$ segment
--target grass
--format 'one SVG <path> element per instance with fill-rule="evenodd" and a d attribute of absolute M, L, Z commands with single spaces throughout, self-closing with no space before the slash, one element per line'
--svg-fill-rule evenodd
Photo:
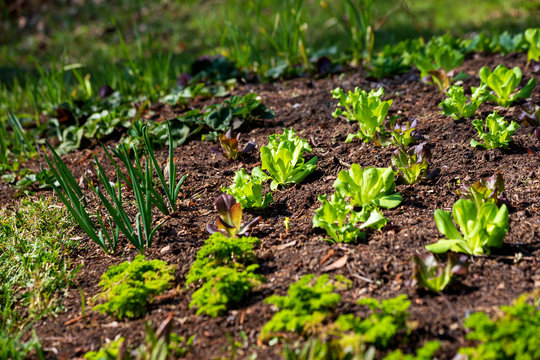
<path fill-rule="evenodd" d="M 225 53 L 237 60 L 239 65 L 257 70 L 275 66 L 284 58 L 291 63 L 304 63 L 310 55 L 319 50 L 336 46 L 338 55 L 351 51 L 351 41 L 362 42 L 353 39 L 353 30 L 347 27 L 348 20 L 338 14 L 350 14 L 351 19 L 358 17 L 349 4 L 363 4 L 361 0 L 333 2 L 331 11 L 323 7 L 318 0 L 289 0 L 285 2 L 275 0 L 235 1 L 231 0 L 211 1 L 195 0 L 179 1 L 161 0 L 149 2 L 123 0 L 112 2 L 87 0 L 68 5 L 63 1 L 51 0 L 37 10 L 29 6 L 18 13 L 11 12 L 0 3 L 0 29 L 5 35 L 0 42 L 0 99 L 0 112 L 4 113 L 9 108 L 18 115 L 29 114 L 39 123 L 39 113 L 50 111 L 60 104 L 69 101 L 75 85 L 78 97 L 87 90 L 87 94 L 96 94 L 99 87 L 107 84 L 127 95 L 147 97 L 154 101 L 175 84 L 177 76 L 185 70 L 194 58 L 203 54 Z M 503 30 L 520 31 L 535 25 L 540 11 L 540 5 L 524 0 L 436 1 L 383 0 L 374 3 L 371 15 L 363 15 L 362 26 L 367 27 L 366 20 L 373 24 L 375 48 L 407 38 L 442 33 L 449 31 L 457 35 L 480 30 Z"/>
<path fill-rule="evenodd" d="M 0 285 L 0 354 L 0 358 L 23 358 L 26 351 L 39 349 L 39 345 L 34 339 L 28 343 L 19 341 L 19 337 L 26 332 L 33 321 L 62 308 L 62 296 L 73 282 L 78 269 L 71 264 L 67 257 L 71 249 L 79 244 L 71 234 L 73 227 L 73 222 L 64 208 L 57 206 L 49 199 L 35 199 L 25 198 L 21 202 L 17 211 L 0 209 Z"/>

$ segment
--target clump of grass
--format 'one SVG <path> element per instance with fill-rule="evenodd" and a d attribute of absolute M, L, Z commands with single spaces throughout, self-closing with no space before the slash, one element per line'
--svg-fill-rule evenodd
<path fill-rule="evenodd" d="M 72 283 L 79 268 L 71 265 L 68 258 L 69 250 L 79 244 L 70 235 L 74 227 L 73 221 L 64 208 L 56 205 L 49 199 L 33 199 L 27 198 L 22 200 L 17 211 L 0 209 L 0 286 L 0 345 L 0 358 L 24 358 L 25 354 L 34 349 L 39 349 L 39 344 L 35 339 L 26 344 L 19 341 L 20 336 L 24 334 L 32 321 L 58 310 L 62 307 L 61 299 L 63 294 Z"/>

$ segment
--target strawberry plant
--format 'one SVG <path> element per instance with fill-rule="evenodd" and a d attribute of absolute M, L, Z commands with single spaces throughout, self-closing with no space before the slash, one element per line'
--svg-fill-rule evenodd
<path fill-rule="evenodd" d="M 142 255 L 137 255 L 133 261 L 127 261 L 110 267 L 102 276 L 99 285 L 103 290 L 96 296 L 96 300 L 101 300 L 105 302 L 94 307 L 94 310 L 114 316 L 119 319 L 140 317 L 146 313 L 147 304 L 151 302 L 155 296 L 160 294 L 165 290 L 171 287 L 171 283 L 174 279 L 174 266 L 170 265 L 163 261 L 157 259 L 149 261 Z"/>
<path fill-rule="evenodd" d="M 338 99 L 339 103 L 332 115 L 336 118 L 343 115 L 349 121 L 358 121 L 359 131 L 357 134 L 349 134 L 345 142 L 352 142 L 355 138 L 359 138 L 365 141 L 371 140 L 380 129 L 386 117 L 393 100 L 381 101 L 381 98 L 384 94 L 384 90 L 381 86 L 377 91 L 371 90 L 369 93 L 357 87 L 353 92 L 349 90 L 347 94 L 341 88 L 337 88 L 332 91 L 333 98 Z"/>
<path fill-rule="evenodd" d="M 262 188 L 262 184 L 270 178 L 258 167 L 252 169 L 251 175 L 247 174 L 243 168 L 235 172 L 233 183 L 227 188 L 222 188 L 222 191 L 230 195 L 234 196 L 235 200 L 241 204 L 242 208 L 266 208 L 273 200 L 272 193 L 266 193 L 263 197 Z"/>
<path fill-rule="evenodd" d="M 489 252 L 489 247 L 501 247 L 505 236 L 509 228 L 508 221 L 508 208 L 503 204 L 500 208 L 492 203 L 484 203 L 479 207 L 475 202 L 465 199 L 459 199 L 453 206 L 452 213 L 443 210 L 437 209 L 434 215 L 437 226 L 440 232 L 444 234 L 447 238 L 426 246 L 427 249 L 435 253 L 442 253 L 450 250 L 451 251 L 465 253 L 471 255 L 482 255 Z M 456 224 L 452 222 L 452 215 Z"/>
<path fill-rule="evenodd" d="M 330 237 L 329 241 L 334 242 L 342 242 L 349 243 L 365 237 L 364 229 L 371 228 L 379 229 L 386 224 L 386 220 L 382 214 L 376 209 L 369 212 L 364 211 L 360 212 L 355 212 L 349 204 L 348 204 L 340 193 L 335 192 L 329 202 L 326 195 L 319 195 L 318 200 L 322 202 L 322 206 L 316 210 L 313 220 L 313 227 L 323 228 Z"/>
<path fill-rule="evenodd" d="M 480 142 L 475 139 L 471 139 L 470 144 L 473 148 L 479 146 L 489 149 L 503 147 L 507 148 L 512 140 L 511 137 L 519 127 L 519 124 L 513 121 L 509 124 L 503 117 L 498 115 L 497 110 L 495 112 L 487 116 L 485 121 L 478 119 L 473 120 L 472 124 L 478 133 L 478 136 L 483 143 Z"/>
<path fill-rule="evenodd" d="M 305 163 L 303 156 L 305 152 L 311 152 L 312 150 L 307 141 L 298 137 L 292 128 L 290 130 L 284 129 L 283 135 L 273 134 L 268 137 L 269 143 L 267 146 L 262 146 L 260 150 L 261 157 L 262 169 L 267 171 L 272 179 L 271 186 L 271 190 L 276 190 L 279 185 L 286 185 L 300 183 L 310 174 L 315 170 L 317 161 L 317 155 Z"/>
<path fill-rule="evenodd" d="M 220 232 L 230 237 L 244 236 L 248 236 L 253 227 L 261 220 L 260 216 L 246 224 L 242 224 L 242 209 L 240 203 L 236 203 L 235 199 L 232 195 L 222 194 L 215 201 L 215 207 L 218 213 L 218 216 L 216 221 L 216 225 L 208 224 L 206 228 L 209 233 L 212 234 L 216 232 Z"/>
<path fill-rule="evenodd" d="M 485 85 L 478 88 L 472 87 L 472 94 L 470 100 L 465 96 L 463 87 L 454 85 L 452 85 L 446 93 L 446 97 L 439 105 L 442 109 L 443 114 L 450 116 L 456 120 L 464 118 L 469 118 L 475 114 L 478 108 L 487 98 L 487 90 Z"/>
<path fill-rule="evenodd" d="M 394 173 L 391 167 L 385 168 L 379 168 L 367 167 L 363 169 L 357 164 L 352 164 L 350 170 L 341 170 L 334 184 L 334 188 L 344 197 L 350 197 L 350 204 L 353 206 L 360 206 L 369 208 L 380 207 L 388 209 L 396 207 L 401 203 L 402 199 L 400 194 L 395 192 L 395 186 Z"/>
<path fill-rule="evenodd" d="M 531 78 L 521 90 L 516 91 L 517 86 L 520 84 L 522 77 L 522 72 L 520 68 L 516 67 L 509 69 L 502 65 L 498 65 L 492 72 L 487 66 L 482 67 L 479 72 L 479 75 L 482 85 L 486 85 L 493 91 L 488 96 L 489 100 L 496 102 L 497 104 L 508 108 L 511 104 L 519 99 L 528 98 L 531 94 L 538 81 L 534 78 Z"/>
<path fill-rule="evenodd" d="M 448 254 L 446 264 L 438 262 L 433 254 L 429 254 L 422 256 L 414 255 L 413 258 L 414 268 L 413 278 L 410 285 L 416 285 L 436 293 L 442 292 L 453 279 L 454 275 L 464 275 L 467 273 L 466 256 L 459 257 L 452 253 Z"/>
<path fill-rule="evenodd" d="M 395 174 L 399 174 L 398 180 L 400 180 L 406 184 L 413 184 L 419 182 L 428 175 L 428 168 L 429 166 L 428 161 L 431 157 L 431 151 L 425 146 L 425 142 L 405 150 L 399 147 L 392 155 L 391 160 Z"/>

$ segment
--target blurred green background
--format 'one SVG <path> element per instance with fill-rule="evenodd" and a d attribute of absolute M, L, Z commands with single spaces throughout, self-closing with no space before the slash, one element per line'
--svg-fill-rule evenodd
<path fill-rule="evenodd" d="M 180 1 L 162 0 L 149 1 L 131 0 L 110 1 L 102 0 L 2 0 L 0 4 L 1 21 L 0 25 L 1 69 L 31 67 L 35 59 L 42 64 L 48 64 L 53 60 L 65 55 L 65 63 L 79 62 L 90 67 L 126 58 L 120 42 L 118 29 L 124 37 L 129 51 L 149 57 L 153 54 L 172 51 L 178 61 L 185 62 L 200 54 L 218 54 L 227 23 L 245 29 L 245 35 L 258 32 L 249 11 L 255 4 L 250 0 L 235 1 L 229 0 L 184 0 Z M 521 31 L 528 27 L 538 26 L 540 15 L 540 0 L 380 0 L 373 3 L 373 22 L 375 26 L 375 47 L 380 48 L 383 44 L 418 36 L 420 31 L 425 36 L 447 32 L 457 35 L 483 30 L 490 31 Z M 318 0 L 304 0 L 302 10 L 302 20 L 305 24 L 306 44 L 307 49 L 320 49 L 335 45 L 344 49 L 346 39 L 338 22 L 325 11 Z M 260 0 L 263 20 L 274 21 L 277 9 L 286 1 L 278 0 Z M 328 1 L 339 13 L 347 0 Z"/>

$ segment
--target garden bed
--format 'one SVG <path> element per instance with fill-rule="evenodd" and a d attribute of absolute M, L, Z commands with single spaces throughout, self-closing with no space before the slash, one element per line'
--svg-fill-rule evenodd
<path fill-rule="evenodd" d="M 256 289 L 246 302 L 221 317 L 195 316 L 196 309 L 188 308 L 193 290 L 184 286 L 185 279 L 198 251 L 208 237 L 205 226 L 215 221 L 214 201 L 232 181 L 235 169 L 260 167 L 258 154 L 247 155 L 234 162 L 209 150 L 214 144 L 194 139 L 176 149 L 174 155 L 180 173 L 189 175 L 181 190 L 178 210 L 167 218 L 147 252 L 148 259 L 160 258 L 176 267 L 175 288 L 156 298 L 148 313 L 141 319 L 119 321 L 86 308 L 86 314 L 82 317 L 81 290 L 88 301 L 99 292 L 98 281 L 109 266 L 135 257 L 137 250 L 122 241 L 120 256 L 108 256 L 84 235 L 81 247 L 71 254 L 73 263 L 81 266 L 75 286 L 64 300 L 65 311 L 38 321 L 33 327 L 49 357 L 67 359 L 79 357 L 121 334 L 133 346 L 142 343 L 145 336 L 145 322 L 151 320 L 155 327 L 172 314 L 172 331 L 186 338 L 195 335 L 194 345 L 187 358 L 209 359 L 218 356 L 229 356 L 231 346 L 226 333 L 242 343 L 236 354 L 244 359 L 257 352 L 259 359 L 280 358 L 280 346 L 270 346 L 257 341 L 261 328 L 276 311 L 262 300 L 273 294 L 284 295 L 290 285 L 305 274 L 341 274 L 352 280 L 352 288 L 340 291 L 343 296 L 337 312 L 363 314 L 355 300 L 367 296 L 384 299 L 407 293 L 412 302 L 410 321 L 416 326 L 406 341 L 397 341 L 397 348 L 410 352 L 431 340 L 438 340 L 443 344 L 437 354 L 439 359 L 452 359 L 459 347 L 471 344 L 465 338 L 464 318 L 474 311 L 484 311 L 493 315 L 499 306 L 511 304 L 520 294 L 540 288 L 539 262 L 540 258 L 540 159 L 529 154 L 526 148 L 539 149 L 531 134 L 535 124 L 525 124 L 520 118 L 523 101 L 506 109 L 487 102 L 478 111 L 484 116 L 496 110 L 509 121 L 513 120 L 521 124 L 509 149 L 482 150 L 468 145 L 476 133 L 469 120 L 456 121 L 442 114 L 438 105 L 445 98 L 434 86 L 420 83 L 418 71 L 411 71 L 393 78 L 378 80 L 367 79 L 363 71 L 353 71 L 320 79 L 301 78 L 283 82 L 240 86 L 233 93 L 240 95 L 256 91 L 267 106 L 276 112 L 274 120 L 258 120 L 242 133 L 242 140 L 253 140 L 259 147 L 267 143 L 267 136 L 293 127 L 299 136 L 308 140 L 318 158 L 317 169 L 301 183 L 276 191 L 270 207 L 259 210 L 244 210 L 247 220 L 260 215 L 262 220 L 252 234 L 262 241 L 256 250 L 261 272 L 269 281 Z M 385 88 L 385 99 L 394 99 L 389 114 L 418 120 L 417 128 L 432 151 L 431 169 L 439 168 L 438 177 L 415 185 L 397 185 L 404 200 L 397 208 L 383 211 L 389 222 L 381 231 L 371 232 L 366 239 L 355 244 L 331 244 L 325 241 L 326 233 L 311 226 L 314 212 L 320 205 L 316 195 L 331 194 L 338 172 L 354 163 L 363 166 L 389 167 L 394 146 L 379 147 L 371 143 L 344 143 L 347 134 L 356 132 L 357 125 L 331 116 L 337 104 L 329 92 L 338 86 L 348 90 L 357 86 L 363 89 Z M 472 257 L 468 276 L 445 291 L 444 295 L 435 295 L 406 284 L 412 275 L 411 257 L 417 253 L 427 253 L 424 246 L 442 238 L 436 226 L 433 215 L 436 209 L 450 210 L 457 199 L 456 188 L 489 177 L 499 171 L 505 179 L 506 194 L 510 204 L 510 229 L 501 249 L 495 249 L 490 256 Z M 458 70 L 470 75 L 464 81 L 465 88 L 479 85 L 478 72 L 482 66 L 493 67 L 498 64 L 522 67 L 525 80 L 539 75 L 526 68 L 526 54 L 494 55 L 476 54 L 467 59 Z M 95 153 L 104 162 L 106 157 L 98 145 L 64 156 L 65 160 L 77 180 L 83 176 L 95 177 L 91 157 Z M 158 122 L 184 110 L 156 105 L 147 116 Z M 12 203 L 13 191 L 0 184 L 1 201 Z M 533 90 L 532 103 L 540 104 L 540 89 Z M 341 259 L 340 267 L 331 271 L 326 267 Z M 166 148 L 158 152 L 160 160 L 166 159 Z M 285 218 L 290 218 L 288 231 L 284 224 Z M 42 190 L 39 195 L 53 195 Z"/>

